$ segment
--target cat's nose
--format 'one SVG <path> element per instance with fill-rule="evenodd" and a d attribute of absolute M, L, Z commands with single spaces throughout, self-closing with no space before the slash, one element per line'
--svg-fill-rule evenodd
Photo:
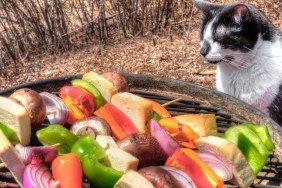
<path fill-rule="evenodd" d="M 205 57 L 209 52 L 211 47 L 210 46 L 209 42 L 205 41 L 204 41 L 200 50 L 201 55 Z"/>

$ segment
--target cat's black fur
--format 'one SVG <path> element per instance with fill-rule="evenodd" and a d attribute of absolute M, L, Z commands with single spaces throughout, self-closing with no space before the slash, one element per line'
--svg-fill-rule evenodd
<path fill-rule="evenodd" d="M 202 14 L 202 25 L 200 33 L 201 47 L 200 53 L 211 63 L 217 64 L 217 88 L 218 90 L 234 96 L 260 109 L 272 118 L 279 124 L 282 125 L 282 67 L 282 35 L 280 30 L 274 26 L 264 13 L 251 4 L 241 2 L 220 4 L 221 3 L 211 3 L 201 0 L 194 0 L 194 3 Z"/>

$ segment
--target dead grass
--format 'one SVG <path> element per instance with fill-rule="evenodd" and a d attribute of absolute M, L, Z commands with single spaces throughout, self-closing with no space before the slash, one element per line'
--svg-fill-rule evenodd
<path fill-rule="evenodd" d="M 4 78 L 0 78 L 1 88 L 5 88 L 19 84 L 40 79 L 56 77 L 74 74 L 82 74 L 90 70 L 100 73 L 108 71 L 114 71 L 135 74 L 145 74 L 184 80 L 203 85 L 213 87 L 214 79 L 214 74 L 202 75 L 200 73 L 215 69 L 213 66 L 203 62 L 198 52 L 198 45 L 192 45 L 198 42 L 196 41 L 196 37 L 175 35 L 170 37 L 158 37 L 154 46 L 153 40 L 146 38 L 139 38 L 129 41 L 124 41 L 118 44 L 109 46 L 99 45 L 92 46 L 75 52 L 70 52 L 59 55 L 49 56 L 33 62 L 25 62 L 20 68 L 20 74 L 12 76 L 8 79 Z M 194 31 L 193 35 L 197 35 L 197 31 Z"/>

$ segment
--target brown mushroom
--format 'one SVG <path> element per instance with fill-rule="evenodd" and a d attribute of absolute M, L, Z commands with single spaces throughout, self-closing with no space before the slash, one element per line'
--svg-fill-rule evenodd
<path fill-rule="evenodd" d="M 139 173 L 145 177 L 148 180 L 157 188 L 178 188 L 182 187 L 177 181 L 169 172 L 164 169 L 157 166 L 151 166 L 143 168 L 137 171 Z"/>
<path fill-rule="evenodd" d="M 78 136 L 83 135 L 89 135 L 95 139 L 97 135 L 104 135 L 108 136 L 111 135 L 111 129 L 108 123 L 104 120 L 103 119 L 96 116 L 93 116 L 86 118 L 76 121 L 71 127 L 70 131 L 74 133 L 74 134 Z"/>
<path fill-rule="evenodd" d="M 141 133 L 137 133 L 129 135 L 128 136 L 122 139 L 117 142 L 118 147 L 131 154 L 139 159 L 138 169 L 143 167 L 155 165 L 163 158 L 160 146 L 156 139 L 149 134 Z"/>
<path fill-rule="evenodd" d="M 12 93 L 9 97 L 12 100 L 25 107 L 29 114 L 31 121 L 31 125 L 33 126 L 37 126 L 42 124 L 45 118 L 46 114 L 46 108 L 45 103 L 43 99 L 38 92 L 28 88 L 21 88 L 23 89 L 19 89 Z"/>
<path fill-rule="evenodd" d="M 115 72 L 106 72 L 100 75 L 112 82 L 115 87 L 117 87 L 118 91 L 118 92 L 122 92 L 129 91 L 128 83 L 126 79 L 120 74 Z"/>

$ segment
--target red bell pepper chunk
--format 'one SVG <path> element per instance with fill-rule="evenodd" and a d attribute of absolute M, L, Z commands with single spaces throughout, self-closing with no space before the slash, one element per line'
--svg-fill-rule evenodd
<path fill-rule="evenodd" d="M 93 96 L 88 92 L 81 88 L 74 86 L 65 86 L 60 89 L 59 94 L 59 95 L 67 106 L 69 110 L 69 116 L 67 122 L 72 125 L 74 122 L 80 119 L 91 116 L 94 113 L 95 109 L 95 104 Z"/>
<path fill-rule="evenodd" d="M 52 164 L 52 173 L 54 177 L 55 180 L 58 181 L 59 185 L 60 188 L 82 188 L 83 180 L 83 174 L 82 167 L 80 161 L 80 160 L 76 154 L 72 153 L 69 153 L 64 155 L 56 157 L 53 161 Z"/>
<path fill-rule="evenodd" d="M 113 134 L 114 137 L 119 140 L 120 139 L 125 137 L 130 134 L 137 133 L 138 131 L 134 124 L 133 123 L 127 116 L 126 114 L 125 114 L 115 106 L 113 104 L 109 103 L 107 103 L 94 112 L 94 114 L 103 119 L 109 124 L 112 130 Z"/>
<path fill-rule="evenodd" d="M 175 151 L 167 160 L 165 164 L 167 166 L 171 166 L 181 170 L 188 174 L 192 179 L 198 188 L 215 188 L 213 187 L 219 188 L 223 187 L 223 182 L 207 164 L 205 164 L 197 154 L 197 153 L 190 149 L 186 148 L 179 148 L 175 150 Z"/>
<path fill-rule="evenodd" d="M 168 110 L 163 106 L 159 103 L 155 101 L 148 99 L 146 100 L 148 100 L 152 103 L 153 109 L 153 111 L 157 113 L 161 118 L 165 118 L 172 117 Z"/>

